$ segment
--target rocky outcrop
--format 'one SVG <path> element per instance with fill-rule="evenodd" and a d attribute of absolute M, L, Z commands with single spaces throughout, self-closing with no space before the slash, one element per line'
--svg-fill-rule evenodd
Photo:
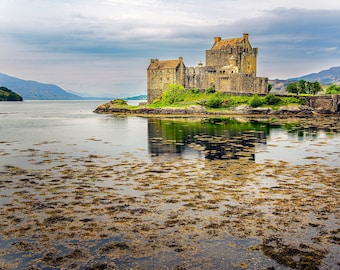
<path fill-rule="evenodd" d="M 279 110 L 274 110 L 270 108 L 264 108 L 260 107 L 256 108 L 252 108 L 248 106 L 244 105 L 241 105 L 231 110 L 231 112 L 236 114 L 253 115 L 310 115 L 314 113 L 312 109 L 312 108 L 305 106 L 283 106 L 278 109 Z"/>
<path fill-rule="evenodd" d="M 130 109 L 125 106 L 118 106 L 111 101 L 104 104 L 99 105 L 94 112 L 97 113 L 104 113 L 111 114 L 109 113 L 118 114 L 139 114 L 146 115 L 144 114 L 159 115 L 196 115 L 207 114 L 206 108 L 202 106 L 198 105 L 192 105 L 185 108 L 174 108 L 170 107 L 158 108 L 140 107 L 136 109 Z"/>
<path fill-rule="evenodd" d="M 306 106 L 286 106 L 280 107 L 277 111 L 270 108 L 261 108 L 263 107 L 253 108 L 246 105 L 242 105 L 234 107 L 229 110 L 210 112 L 204 107 L 199 105 L 195 105 L 189 106 L 185 108 L 177 108 L 169 107 L 159 108 L 139 107 L 136 109 L 130 109 L 126 106 L 120 106 L 111 101 L 100 105 L 94 112 L 98 113 L 107 114 L 123 114 L 146 115 L 212 115 L 302 115 L 311 115 L 316 112 L 310 107 Z"/>

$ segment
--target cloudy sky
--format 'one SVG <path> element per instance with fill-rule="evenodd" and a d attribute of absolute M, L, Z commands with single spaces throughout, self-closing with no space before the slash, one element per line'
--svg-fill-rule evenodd
<path fill-rule="evenodd" d="M 63 88 L 88 96 L 124 97 L 133 95 L 146 94 L 146 70 L 151 58 L 168 59 L 176 59 L 182 55 L 186 66 L 195 66 L 200 60 L 205 61 L 205 50 L 211 48 L 214 36 L 225 38 L 242 36 L 244 32 L 248 32 L 252 47 L 259 47 L 258 64 L 258 76 L 283 79 L 294 77 L 340 65 L 340 0 L 334 0 L 198 0 L 0 0 L 0 72 L 23 79 L 55 84 Z"/>

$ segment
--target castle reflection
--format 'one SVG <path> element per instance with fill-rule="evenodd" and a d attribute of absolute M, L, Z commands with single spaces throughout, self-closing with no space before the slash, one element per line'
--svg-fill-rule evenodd
<path fill-rule="evenodd" d="M 251 161 L 255 161 L 255 147 L 260 145 L 266 144 L 266 136 L 269 132 L 270 128 L 262 123 L 254 122 L 241 122 L 234 119 L 211 119 L 207 120 L 195 119 L 148 119 L 148 126 L 149 150 L 152 156 L 159 156 L 163 155 L 178 156 L 195 153 L 209 160 L 226 160 L 239 159 L 243 158 Z"/>

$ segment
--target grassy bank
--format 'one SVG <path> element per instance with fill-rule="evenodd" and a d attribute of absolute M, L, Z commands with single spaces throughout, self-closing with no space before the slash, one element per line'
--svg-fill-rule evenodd
<path fill-rule="evenodd" d="M 226 93 L 216 92 L 210 89 L 203 92 L 196 89 L 185 90 L 181 85 L 170 85 L 168 89 L 164 92 L 162 96 L 155 100 L 152 104 L 147 105 L 152 108 L 171 107 L 185 107 L 193 105 L 200 105 L 213 110 L 224 109 L 228 109 L 242 105 L 247 105 L 254 108 L 259 107 L 269 107 L 273 109 L 278 109 L 279 107 L 293 104 L 300 105 L 304 105 L 304 98 L 293 96 L 277 96 L 271 93 L 263 96 L 256 95 L 242 96 L 231 95 Z"/>

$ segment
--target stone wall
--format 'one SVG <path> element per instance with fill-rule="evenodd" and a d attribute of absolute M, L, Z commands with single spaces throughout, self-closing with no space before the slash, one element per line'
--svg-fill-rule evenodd
<path fill-rule="evenodd" d="M 306 97 L 306 105 L 314 109 L 315 111 L 319 112 L 328 113 L 326 112 L 333 113 L 339 113 L 340 111 L 340 95 L 325 95 L 323 96 L 314 96 Z"/>

